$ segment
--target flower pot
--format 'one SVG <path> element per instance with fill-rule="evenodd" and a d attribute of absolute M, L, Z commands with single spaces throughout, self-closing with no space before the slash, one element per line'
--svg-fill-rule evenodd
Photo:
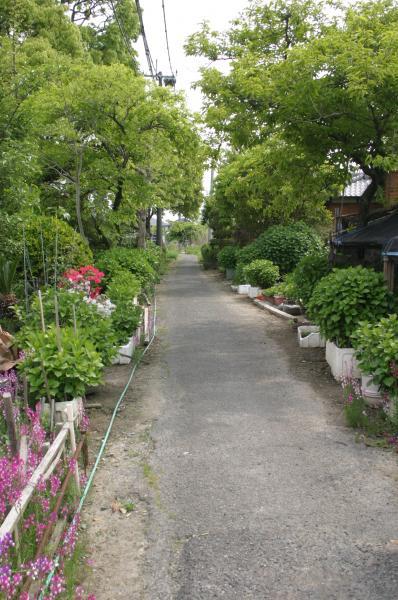
<path fill-rule="evenodd" d="M 233 292 L 237 292 L 238 290 L 238 286 L 236 285 L 231 285 L 231 289 Z"/>
<path fill-rule="evenodd" d="M 383 405 L 383 399 L 380 388 L 376 385 L 372 383 L 372 376 L 362 374 L 361 381 L 361 387 L 362 395 L 364 400 L 369 406 L 373 406 L 378 407 Z"/>
<path fill-rule="evenodd" d="M 81 397 L 77 397 L 69 401 L 55 401 L 55 416 L 54 423 L 63 423 L 67 421 L 67 407 L 72 405 L 73 413 L 73 418 L 77 425 L 79 424 L 83 413 L 83 401 Z M 43 414 L 50 416 L 51 412 L 50 405 L 46 402 L 43 407 Z"/>
<path fill-rule="evenodd" d="M 238 288 L 238 294 L 241 295 L 248 295 L 249 290 L 251 286 L 247 284 L 243 284 L 245 285 L 239 285 Z"/>
<path fill-rule="evenodd" d="M 320 335 L 319 328 L 318 326 L 307 326 L 303 325 L 298 327 L 298 339 L 300 347 L 305 348 L 325 347 L 326 343 L 325 339 Z"/>
<path fill-rule="evenodd" d="M 131 337 L 128 343 L 120 347 L 119 346 L 118 354 L 112 362 L 113 365 L 120 364 L 129 364 L 133 355 L 135 347 L 134 338 L 135 337 Z"/>
<path fill-rule="evenodd" d="M 235 269 L 233 268 L 226 268 L 225 275 L 227 280 L 232 280 L 234 278 L 235 274 Z"/>
<path fill-rule="evenodd" d="M 355 357 L 355 350 L 352 348 L 340 348 L 328 339 L 326 342 L 326 360 L 329 365 L 334 378 L 338 381 L 343 377 L 350 377 L 359 379 L 362 375 Z"/>
<path fill-rule="evenodd" d="M 258 296 L 260 292 L 260 288 L 258 287 L 256 287 L 250 286 L 248 294 L 249 297 L 252 298 L 252 299 L 257 297 Z"/>
<path fill-rule="evenodd" d="M 282 304 L 286 301 L 286 298 L 284 296 L 280 295 L 274 295 L 273 298 L 273 303 L 277 306 L 281 305 Z"/>

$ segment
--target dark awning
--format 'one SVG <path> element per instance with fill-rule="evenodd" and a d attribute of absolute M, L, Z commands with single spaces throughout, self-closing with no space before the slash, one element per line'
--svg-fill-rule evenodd
<path fill-rule="evenodd" d="M 398 236 L 398 212 L 393 212 L 395 213 L 373 220 L 365 226 L 358 227 L 351 231 L 345 232 L 335 237 L 332 242 L 335 246 L 373 247 L 384 248 L 393 238 Z"/>

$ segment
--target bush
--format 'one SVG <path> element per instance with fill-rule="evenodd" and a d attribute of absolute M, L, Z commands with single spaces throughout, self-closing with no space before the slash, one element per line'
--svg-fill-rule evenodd
<path fill-rule="evenodd" d="M 270 227 L 251 244 L 242 249 L 239 253 L 238 261 L 247 264 L 259 258 L 269 260 L 279 267 L 281 275 L 291 272 L 297 265 L 302 257 L 322 250 L 324 246 L 320 237 L 312 228 L 301 222 L 298 222 L 293 224 L 284 226 L 278 225 Z"/>
<path fill-rule="evenodd" d="M 324 252 L 309 255 L 302 258 L 294 270 L 291 274 L 291 282 L 295 288 L 295 294 L 300 302 L 306 307 L 318 282 L 330 272 L 331 268 L 326 251 Z"/>
<path fill-rule="evenodd" d="M 141 287 L 140 282 L 136 276 L 135 276 L 129 271 L 122 269 L 113 276 L 108 285 L 107 290 L 107 294 L 111 301 L 117 305 L 122 302 L 135 298 L 140 292 Z"/>
<path fill-rule="evenodd" d="M 158 276 L 145 255 L 145 251 L 137 248 L 114 248 L 101 252 L 98 256 L 96 264 L 106 275 L 104 282 L 108 284 L 113 277 L 121 270 L 125 270 L 129 271 L 136 276 L 144 290 L 148 292 L 151 290 L 158 279 Z"/>
<path fill-rule="evenodd" d="M 315 323 L 319 325 L 321 334 L 327 339 L 334 342 L 340 347 L 351 347 L 353 334 L 361 321 L 374 322 L 388 314 L 392 306 L 392 296 L 384 285 L 383 275 L 372 270 L 361 267 L 351 267 L 346 269 L 335 269 L 317 284 L 308 305 L 308 315 Z"/>
<path fill-rule="evenodd" d="M 26 351 L 25 359 L 18 366 L 18 370 L 26 376 L 30 387 L 30 394 L 33 399 L 37 400 L 48 395 L 58 401 L 70 400 L 75 397 L 84 396 L 88 387 L 100 384 L 103 366 L 100 356 L 86 333 L 78 330 L 76 334 L 72 327 L 61 329 L 58 337 L 54 326 L 50 326 L 45 332 L 34 330 L 28 331 L 22 348 Z M 57 343 L 60 343 L 60 350 Z"/>
<path fill-rule="evenodd" d="M 0 219 L 0 246 L 4 257 L 13 260 L 18 260 L 20 272 L 23 267 L 24 244 L 23 239 L 25 230 L 26 247 L 29 259 L 29 266 L 28 275 L 41 282 L 53 281 L 55 272 L 59 275 L 69 268 L 91 263 L 93 259 L 92 252 L 80 235 L 67 223 L 54 217 L 36 216 L 32 215 L 25 219 L 17 216 Z M 58 249 L 56 252 L 56 239 L 58 239 Z"/>
<path fill-rule="evenodd" d="M 375 323 L 362 323 L 353 335 L 353 346 L 356 350 L 356 354 L 361 370 L 366 374 L 372 376 L 374 384 L 380 386 L 381 390 L 394 398 L 398 398 L 398 317 L 395 313 Z"/>
<path fill-rule="evenodd" d="M 126 344 L 132 336 L 140 323 L 142 314 L 142 310 L 140 306 L 134 304 L 132 300 L 127 300 L 123 301 L 119 301 L 114 312 L 113 312 L 111 317 L 112 321 L 112 325 L 116 335 L 118 345 L 121 346 Z"/>
<path fill-rule="evenodd" d="M 81 292 L 72 292 L 62 289 L 58 289 L 57 294 L 59 313 L 59 322 L 62 327 L 72 327 L 76 317 L 76 324 L 82 333 L 90 339 L 99 354 L 104 365 L 109 365 L 116 354 L 116 338 L 110 317 L 102 316 L 98 311 L 95 303 L 87 303 L 84 299 L 85 295 Z M 39 330 L 41 326 L 40 305 L 36 293 L 32 298 L 29 316 L 22 313 L 21 317 L 26 322 L 19 335 L 20 339 L 28 339 L 31 329 Z M 42 290 L 42 301 L 45 323 L 47 325 L 55 324 L 55 293 L 54 288 L 47 288 Z"/>
<path fill-rule="evenodd" d="M 204 244 L 201 248 L 202 259 L 203 269 L 210 269 L 217 268 L 217 258 L 219 250 L 219 247 L 213 244 L 209 243 L 210 244 Z"/>
<path fill-rule="evenodd" d="M 245 266 L 243 270 L 245 280 L 252 286 L 265 288 L 275 284 L 275 283 L 279 277 L 279 268 L 270 261 L 263 259 L 258 259 Z"/>
<path fill-rule="evenodd" d="M 231 246 L 226 246 L 219 251 L 217 258 L 218 266 L 225 270 L 228 269 L 235 269 L 237 261 L 238 248 L 235 246 L 229 245 Z"/>

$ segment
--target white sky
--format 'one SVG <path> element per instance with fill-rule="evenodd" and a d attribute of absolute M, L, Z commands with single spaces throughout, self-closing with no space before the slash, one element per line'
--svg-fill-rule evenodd
<path fill-rule="evenodd" d="M 186 91 L 189 108 L 195 111 L 199 111 L 201 107 L 201 100 L 200 93 L 191 89 L 192 83 L 199 79 L 199 67 L 207 62 L 197 58 L 186 57 L 183 48 L 185 41 L 189 35 L 199 30 L 201 21 L 208 20 L 213 28 L 217 30 L 223 30 L 227 28 L 230 21 L 239 15 L 243 8 L 248 5 L 248 0 L 165 0 L 166 13 L 173 70 L 177 71 L 177 89 Z M 166 47 L 163 19 L 162 0 L 141 0 L 145 29 L 153 61 L 158 60 L 158 70 L 165 75 L 170 73 Z M 141 37 L 137 46 L 139 52 L 141 67 L 144 72 L 149 73 Z"/>

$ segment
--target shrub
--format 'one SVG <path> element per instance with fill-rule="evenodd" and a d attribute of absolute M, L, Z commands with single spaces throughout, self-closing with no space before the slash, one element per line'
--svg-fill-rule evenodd
<path fill-rule="evenodd" d="M 311 319 L 320 326 L 320 332 L 327 339 L 334 342 L 340 347 L 352 347 L 352 336 L 361 321 L 374 322 L 387 314 L 392 307 L 392 297 L 384 284 L 383 275 L 371 269 L 360 267 L 350 267 L 345 269 L 335 269 L 317 284 L 308 305 L 308 314 Z"/>
<path fill-rule="evenodd" d="M 104 282 L 108 284 L 113 277 L 121 270 L 127 270 L 137 277 L 142 287 L 149 292 L 153 287 L 158 278 L 158 276 L 145 255 L 145 251 L 135 248 L 114 248 L 101 252 L 98 256 L 96 264 L 106 275 Z"/>
<path fill-rule="evenodd" d="M 388 317 L 382 318 L 378 323 L 362 323 L 352 337 L 353 343 L 360 368 L 364 373 L 372 376 L 373 382 L 391 397 L 398 398 L 398 317 L 395 313 Z"/>
<path fill-rule="evenodd" d="M 167 260 L 166 251 L 162 248 L 154 243 L 150 241 L 148 241 L 145 249 L 140 250 L 154 270 L 158 275 L 162 275 L 165 272 L 167 264 Z"/>
<path fill-rule="evenodd" d="M 324 246 L 320 237 L 312 228 L 301 222 L 298 222 L 290 225 L 278 225 L 270 227 L 251 244 L 242 249 L 239 253 L 238 261 L 247 264 L 255 260 L 260 258 L 269 260 L 279 267 L 281 275 L 291 272 L 297 265 L 302 257 L 322 250 Z"/>
<path fill-rule="evenodd" d="M 57 290 L 59 321 L 62 327 L 73 327 L 76 318 L 76 324 L 82 333 L 90 339 L 99 354 L 104 365 L 109 365 L 116 354 L 116 336 L 113 330 L 111 319 L 100 314 L 95 303 L 89 303 L 84 300 L 85 296 L 84 292 L 72 292 L 62 289 Z M 32 298 L 29 316 L 23 313 L 21 316 L 26 323 L 18 337 L 23 340 L 28 338 L 32 329 L 40 330 L 41 326 L 40 305 L 36 293 Z M 55 324 L 55 293 L 54 288 L 47 288 L 42 290 L 42 301 L 45 323 L 47 325 Z"/>
<path fill-rule="evenodd" d="M 126 344 L 137 328 L 140 323 L 142 314 L 142 310 L 140 306 L 134 304 L 132 300 L 119 301 L 114 312 L 113 312 L 111 317 L 112 321 L 112 325 L 116 335 L 118 345 L 120 346 Z"/>
<path fill-rule="evenodd" d="M 309 255 L 302 258 L 294 270 L 291 275 L 291 282 L 295 288 L 295 294 L 300 302 L 306 307 L 318 282 L 329 273 L 330 273 L 331 269 L 326 251 L 323 252 Z"/>
<path fill-rule="evenodd" d="M 26 352 L 25 360 L 18 365 L 18 369 L 25 375 L 29 383 L 31 396 L 37 400 L 48 395 L 58 401 L 68 400 L 84 395 L 87 387 L 100 384 L 103 365 L 100 356 L 86 333 L 78 330 L 76 334 L 72 327 L 61 329 L 58 337 L 55 326 L 51 326 L 45 331 L 31 330 L 27 332 L 23 347 Z"/>
<path fill-rule="evenodd" d="M 279 268 L 270 261 L 263 259 L 257 259 L 244 267 L 243 271 L 245 280 L 252 286 L 256 286 L 264 288 L 273 285 L 279 277 Z"/>
<path fill-rule="evenodd" d="M 229 245 L 231 246 L 226 246 L 219 251 L 217 258 L 218 266 L 225 270 L 226 269 L 235 269 L 237 261 L 238 248 L 235 246 Z"/>
<path fill-rule="evenodd" d="M 111 301 L 117 305 L 121 302 L 131 300 L 140 293 L 140 282 L 136 276 L 135 276 L 129 271 L 122 269 L 113 276 L 108 285 L 107 294 Z"/>
<path fill-rule="evenodd" d="M 204 244 L 201 248 L 202 260 L 203 268 L 208 269 L 217 268 L 217 258 L 219 250 L 219 247 L 216 245 L 210 243 L 208 244 Z"/>
<path fill-rule="evenodd" d="M 29 258 L 29 274 L 41 282 L 53 281 L 56 270 L 58 276 L 69 268 L 91 263 L 93 259 L 91 251 L 80 235 L 67 223 L 54 217 L 38 216 L 32 215 L 25 219 L 17 216 L 0 219 L 0 245 L 3 254 L 6 258 L 19 261 L 20 270 L 23 266 L 24 245 L 23 240 L 25 230 L 26 247 Z M 56 250 L 56 239 L 58 239 L 58 247 Z"/>

